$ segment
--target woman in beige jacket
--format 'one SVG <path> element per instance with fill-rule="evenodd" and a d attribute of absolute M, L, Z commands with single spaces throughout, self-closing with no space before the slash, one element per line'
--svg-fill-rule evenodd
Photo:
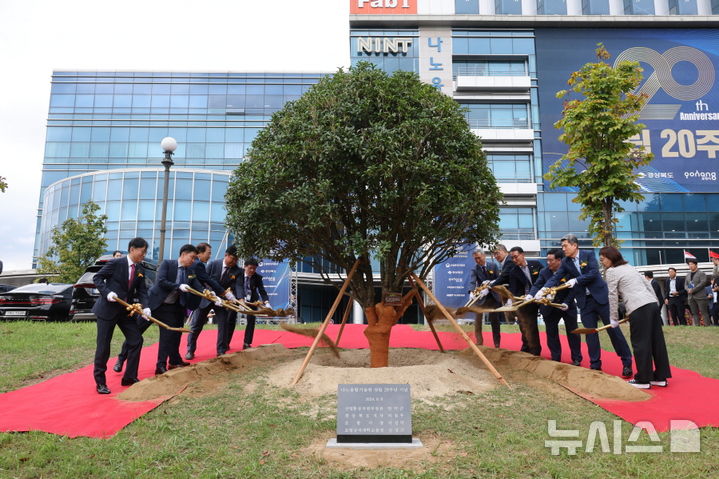
<path fill-rule="evenodd" d="M 631 340 L 637 372 L 629 383 L 637 388 L 648 389 L 652 386 L 667 387 L 667 378 L 671 377 L 668 355 L 662 330 L 659 307 L 655 293 L 649 284 L 638 271 L 626 262 L 617 248 L 608 246 L 600 249 L 600 261 L 606 269 L 606 279 L 609 291 L 610 317 L 612 327 L 618 327 L 618 310 L 619 294 L 623 299 L 630 322 Z"/>

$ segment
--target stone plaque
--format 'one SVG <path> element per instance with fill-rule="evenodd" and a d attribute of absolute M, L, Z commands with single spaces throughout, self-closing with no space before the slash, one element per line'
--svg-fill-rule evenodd
<path fill-rule="evenodd" d="M 412 443 L 412 436 L 410 388 L 410 384 L 339 384 L 337 398 L 337 443 Z"/>

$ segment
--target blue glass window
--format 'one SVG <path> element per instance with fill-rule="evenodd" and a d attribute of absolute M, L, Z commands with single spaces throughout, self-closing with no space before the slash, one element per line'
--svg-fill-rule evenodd
<path fill-rule="evenodd" d="M 541 15 L 566 15 L 567 11 L 566 0 L 538 0 L 537 5 L 537 13 Z"/>
<path fill-rule="evenodd" d="M 465 104 L 464 107 L 468 108 L 466 115 L 470 128 L 476 129 L 485 128 L 529 128 L 527 104 Z"/>
<path fill-rule="evenodd" d="M 72 128 L 68 127 L 47 127 L 46 141 L 70 141 L 72 136 Z"/>
<path fill-rule="evenodd" d="M 712 14 L 719 15 L 719 0 L 711 0 L 711 6 Z"/>
<path fill-rule="evenodd" d="M 455 14 L 479 14 L 479 0 L 455 0 Z"/>
<path fill-rule="evenodd" d="M 655 13 L 653 0 L 624 0 L 624 6 L 625 14 L 630 15 L 654 15 Z"/>
<path fill-rule="evenodd" d="M 585 15 L 607 15 L 610 13 L 609 6 L 609 0 L 582 0 L 582 13 Z"/>
<path fill-rule="evenodd" d="M 455 60 L 453 63 L 453 72 L 455 77 L 460 75 L 475 76 L 523 76 L 527 75 L 526 64 L 526 60 Z"/>
<path fill-rule="evenodd" d="M 698 13 L 697 0 L 668 0 L 669 13 L 672 15 L 695 15 Z"/>
<path fill-rule="evenodd" d="M 50 103 L 51 108 L 54 107 L 73 107 L 75 100 L 75 95 L 52 95 Z"/>
<path fill-rule="evenodd" d="M 500 15 L 506 15 L 510 14 L 515 15 L 522 15 L 521 0 L 495 0 L 495 14 Z"/>

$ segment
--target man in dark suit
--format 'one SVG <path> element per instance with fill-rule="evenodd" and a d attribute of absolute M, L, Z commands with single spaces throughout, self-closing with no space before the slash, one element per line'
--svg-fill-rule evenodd
<path fill-rule="evenodd" d="M 107 263 L 94 275 L 93 280 L 100 295 L 92 309 L 97 318 L 97 339 L 94 363 L 94 377 L 96 384 L 96 389 L 99 394 L 109 394 L 111 390 L 107 389 L 105 372 L 110 354 L 110 345 L 115 325 L 119 327 L 125 337 L 128 349 L 127 357 L 128 359 L 127 368 L 121 381 L 121 385 L 131 385 L 138 381 L 137 374 L 141 349 L 143 341 L 136 320 L 128 315 L 124 307 L 117 303 L 117 298 L 130 302 L 136 299 L 142 304 L 147 304 L 147 292 L 142 264 L 147 251 L 147 242 L 142 238 L 135 238 L 129 242 L 127 256 L 114 259 Z M 145 314 L 149 313 L 149 309 L 144 309 Z"/>
<path fill-rule="evenodd" d="M 487 261 L 486 254 L 483 250 L 479 249 L 472 254 L 475 261 L 475 267 L 470 271 L 469 290 L 470 294 L 478 287 L 485 283 L 493 280 L 498 277 L 498 265 L 492 261 Z M 493 340 L 495 348 L 500 348 L 501 333 L 500 326 L 503 313 L 488 313 L 489 318 L 492 330 Z M 495 292 L 488 292 L 486 296 L 477 300 L 474 304 L 494 308 L 502 306 L 502 302 L 500 296 Z M 484 314 L 475 313 L 475 321 L 474 325 L 476 344 L 483 345 L 482 327 Z"/>
<path fill-rule="evenodd" d="M 566 306 L 561 309 L 543 304 L 539 309 L 544 321 L 546 329 L 547 343 L 551 353 L 552 360 L 561 362 L 561 347 L 558 324 L 560 320 L 564 320 L 573 365 L 579 366 L 582 360 L 581 345 L 581 338 L 577 335 L 570 333 L 577 328 L 577 310 L 574 298 L 575 288 L 568 288 L 558 292 L 552 302 Z M 564 255 L 561 249 L 549 249 L 547 256 L 547 267 L 540 271 L 539 277 L 532 287 L 530 294 L 535 295 L 555 273 L 559 268 Z M 559 282 L 563 283 L 570 279 L 565 277 Z"/>
<path fill-rule="evenodd" d="M 504 279 L 508 278 L 509 271 L 514 268 L 514 264 L 505 245 L 501 244 L 496 244 L 492 251 L 492 255 L 498 266 L 499 271 L 498 276 L 503 276 Z M 504 312 L 505 319 L 508 324 L 514 324 L 517 320 L 517 316 L 515 312 Z M 495 280 L 491 285 L 500 284 L 505 284 L 505 282 L 499 282 Z"/>
<path fill-rule="evenodd" d="M 600 274 L 597 260 L 593 252 L 580 250 L 577 237 L 570 233 L 561 239 L 562 249 L 565 255 L 559 268 L 552 278 L 547 281 L 545 288 L 561 285 L 562 278 L 571 278 L 565 282 L 573 288 L 579 288 L 575 293 L 575 299 L 581 312 L 581 320 L 584 326 L 595 329 L 600 319 L 606 325 L 610 324 L 608 287 Z M 622 377 L 627 378 L 632 377 L 632 354 L 620 328 L 611 328 L 606 331 L 617 354 L 621 359 L 623 366 Z M 587 334 L 586 340 L 590 358 L 590 369 L 601 370 L 601 350 L 599 334 Z M 545 289 L 539 291 L 536 296 L 538 300 L 543 296 Z"/>
<path fill-rule="evenodd" d="M 667 307 L 669 315 L 672 321 L 673 325 L 686 325 L 685 310 L 685 305 L 686 291 L 684 278 L 677 276 L 676 268 L 670 267 L 668 270 L 668 277 L 665 281 L 665 287 L 666 295 L 664 299 L 664 303 Z"/>
<path fill-rule="evenodd" d="M 235 297 L 232 292 L 235 288 L 235 282 L 243 272 L 237 265 L 238 258 L 236 248 L 233 244 L 225 252 L 224 258 L 215 260 L 208 264 L 207 273 L 210 279 L 215 282 L 227 299 L 234 301 Z M 208 300 L 203 298 L 199 306 L 192 315 L 191 332 L 188 336 L 186 359 L 193 359 L 197 340 L 204 326 L 207 322 L 209 311 L 216 305 Z M 231 317 L 233 330 L 236 322 L 236 312 L 218 307 L 215 311 L 214 322 L 218 324 L 217 347 L 217 356 L 225 354 L 229 346 L 229 340 L 225 348 L 225 340 L 229 323 L 227 318 Z"/>
<path fill-rule="evenodd" d="M 202 290 L 203 286 L 197 276 L 196 268 L 194 264 L 197 256 L 197 250 L 194 245 L 186 244 L 180 248 L 178 260 L 164 260 L 159 267 L 156 281 L 149 293 L 149 307 L 152 312 L 152 316 L 172 327 L 183 327 L 185 316 L 185 312 L 196 308 L 200 302 L 200 297 L 188 292 L 190 287 L 197 290 Z M 181 333 L 160 327 L 160 339 L 155 374 L 162 374 L 169 369 L 185 366 L 189 364 L 181 360 L 179 349 Z"/>
<path fill-rule="evenodd" d="M 654 275 L 652 271 L 645 271 L 644 274 L 645 278 L 650 284 L 657 298 L 658 303 L 661 310 L 661 306 L 663 303 L 663 295 L 661 291 L 661 288 L 657 281 L 654 279 Z"/>
<path fill-rule="evenodd" d="M 542 268 L 542 264 L 535 260 L 527 260 L 522 247 L 516 246 L 508 250 L 513 264 L 512 268 L 503 269 L 499 277 L 492 283 L 499 284 L 508 283 L 508 288 L 513 295 L 519 297 L 524 297 L 528 295 Z M 521 351 L 528 352 L 534 355 L 539 355 L 541 351 L 541 346 L 537 324 L 538 306 L 536 302 L 522 307 L 516 312 L 522 338 L 522 344 Z"/>
<path fill-rule="evenodd" d="M 244 266 L 244 274 L 239 275 L 235 284 L 235 295 L 239 298 L 243 298 L 247 301 L 252 302 L 256 302 L 261 298 L 266 307 L 270 307 L 269 298 L 262 281 L 262 276 L 256 273 L 258 265 L 258 261 L 253 258 L 245 259 Z M 247 349 L 251 347 L 253 339 L 256 319 L 254 315 L 247 315 L 247 322 L 243 344 L 243 349 Z M 232 320 L 228 319 L 228 329 L 231 324 L 228 336 L 225 340 L 225 344 L 228 348 L 234 331 L 235 324 Z"/>

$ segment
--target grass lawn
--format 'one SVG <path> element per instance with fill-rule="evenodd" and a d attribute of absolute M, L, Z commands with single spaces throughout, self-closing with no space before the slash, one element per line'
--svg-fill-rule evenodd
<path fill-rule="evenodd" d="M 627 477 L 666 478 L 673 477 L 706 478 L 719 476 L 719 429 L 701 430 L 701 453 L 632 453 L 617 455 L 599 452 L 599 442 L 592 454 L 580 449 L 577 455 L 552 456 L 543 443 L 548 439 L 547 420 L 557 419 L 559 429 L 580 429 L 580 438 L 586 439 L 591 421 L 601 421 L 606 425 L 611 448 L 613 422 L 617 417 L 590 403 L 570 395 L 560 399 L 519 383 L 513 389 L 499 388 L 481 395 L 446 398 L 454 406 L 448 410 L 418 401 L 413 402 L 413 427 L 416 437 L 437 439 L 450 446 L 430 455 L 421 467 L 349 469 L 306 452 L 305 447 L 334 436 L 334 396 L 310 403 L 290 389 L 272 387 L 264 380 L 269 364 L 230 377 L 225 386 L 204 397 L 179 396 L 155 409 L 107 440 L 81 438 L 71 439 L 44 433 L 0 433 L 0 478 L 162 478 L 166 477 L 279 478 L 476 478 L 588 478 Z M 94 323 L 50 324 L 11 322 L 0 324 L 0 391 L 8 391 L 91 363 L 94 350 Z M 719 379 L 719 328 L 664 328 L 672 364 Z M 157 328 L 149 328 L 145 343 L 157 341 Z M 625 445 L 632 427 L 624 422 L 621 435 Z M 661 433 L 662 446 L 668 451 L 669 433 Z M 112 351 L 118 351 L 122 335 L 117 332 Z M 650 444 L 644 432 L 639 444 Z M 505 331 L 515 331 L 517 327 L 503 326 Z"/>

